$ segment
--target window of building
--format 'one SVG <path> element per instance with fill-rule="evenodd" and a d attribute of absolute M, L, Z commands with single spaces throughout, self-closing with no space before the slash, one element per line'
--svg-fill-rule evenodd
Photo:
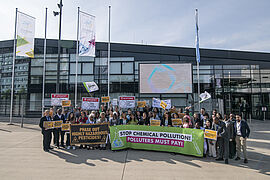
<path fill-rule="evenodd" d="M 93 63 L 83 63 L 82 70 L 83 70 L 83 74 L 93 74 Z"/>
<path fill-rule="evenodd" d="M 121 74 L 121 63 L 110 63 L 110 74 Z"/>
<path fill-rule="evenodd" d="M 76 74 L 76 63 L 70 63 L 70 74 Z M 81 74 L 81 63 L 78 63 L 78 74 Z"/>
<path fill-rule="evenodd" d="M 122 69 L 123 67 L 122 72 L 124 74 L 133 74 L 133 62 L 123 62 L 122 65 Z"/>

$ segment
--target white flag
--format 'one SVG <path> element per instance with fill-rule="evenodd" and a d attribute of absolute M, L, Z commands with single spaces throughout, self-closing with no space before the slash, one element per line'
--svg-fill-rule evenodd
<path fill-rule="evenodd" d="M 79 48 L 79 56 L 90 56 L 95 57 L 95 38 L 96 40 L 95 33 L 95 17 L 91 15 L 85 13 L 81 11 L 80 12 L 80 25 Z"/>
<path fill-rule="evenodd" d="M 201 101 L 199 102 L 202 102 L 206 100 L 211 98 L 211 96 L 206 90 L 204 93 L 200 94 Z"/>
<path fill-rule="evenodd" d="M 99 90 L 99 89 L 96 83 L 94 82 L 83 82 L 85 89 L 86 87 L 87 92 L 91 93 L 92 92 Z"/>
<path fill-rule="evenodd" d="M 19 56 L 24 56 L 32 58 L 34 58 L 34 46 L 35 28 L 35 18 L 25 14 L 18 11 L 17 28 L 17 38 L 16 55 Z"/>

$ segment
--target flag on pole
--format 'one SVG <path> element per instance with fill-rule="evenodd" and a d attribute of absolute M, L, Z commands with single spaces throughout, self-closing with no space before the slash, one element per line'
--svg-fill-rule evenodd
<path fill-rule="evenodd" d="M 89 93 L 99 90 L 99 89 L 96 83 L 94 82 L 83 82 L 84 86 L 86 89 L 88 93 Z"/>
<path fill-rule="evenodd" d="M 95 39 L 96 41 L 95 32 L 95 16 L 79 11 L 80 23 L 80 28 L 79 33 L 80 31 L 79 42 L 79 56 L 90 56 L 95 57 Z"/>
<path fill-rule="evenodd" d="M 34 58 L 34 46 L 35 28 L 35 18 L 23 13 L 18 11 L 18 21 L 17 36 L 16 55 L 19 56 L 24 56 L 32 58 Z"/>
<path fill-rule="evenodd" d="M 204 93 L 200 94 L 201 101 L 200 102 L 200 103 L 206 100 L 211 98 L 211 96 L 206 90 Z"/>
<path fill-rule="evenodd" d="M 195 42 L 196 46 L 196 59 L 199 64 L 200 62 L 200 58 L 199 43 L 199 37 L 198 30 L 199 32 L 198 21 L 198 10 L 197 8 L 195 12 L 196 26 L 196 38 Z"/>

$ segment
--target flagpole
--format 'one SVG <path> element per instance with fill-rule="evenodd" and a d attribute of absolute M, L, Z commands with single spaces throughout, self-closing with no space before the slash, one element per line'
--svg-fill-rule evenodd
<path fill-rule="evenodd" d="M 109 22 L 108 37 L 108 93 L 107 93 L 109 97 L 110 93 L 110 37 L 111 39 L 110 34 L 110 22 L 111 18 L 110 20 L 111 16 L 110 18 L 111 12 L 111 6 L 109 6 Z M 108 103 L 108 108 L 109 106 L 109 101 Z"/>
<path fill-rule="evenodd" d="M 200 114 L 200 79 L 199 66 L 200 60 L 199 45 L 199 40 L 198 29 L 199 31 L 198 24 L 198 9 L 195 10 L 196 27 L 196 52 L 197 68 L 197 74 L 198 90 L 198 111 Z"/>
<path fill-rule="evenodd" d="M 13 105 L 13 101 L 14 89 L 14 85 L 15 67 L 16 51 L 16 44 L 17 28 L 17 20 L 18 8 L 16 8 L 15 23 L 14 39 L 13 50 L 13 59 L 12 74 L 12 78 L 11 91 L 11 95 L 10 110 L 10 120 L 9 125 L 12 125 L 12 119 Z"/>
<path fill-rule="evenodd" d="M 47 33 L 47 9 L 49 8 L 46 8 L 45 11 L 45 27 L 44 42 L 44 53 L 43 57 L 44 55 L 43 70 L 43 82 L 42 97 L 42 115 L 43 117 L 43 113 L 45 108 L 45 101 L 44 103 L 45 99 L 45 79 L 46 73 L 45 75 L 46 71 L 46 49 Z"/>
<path fill-rule="evenodd" d="M 77 106 L 77 92 L 78 90 L 77 91 L 78 87 L 77 88 L 78 81 L 77 83 L 78 79 L 78 53 L 79 49 L 78 51 L 79 45 L 79 19 L 80 7 L 78 7 L 78 13 L 77 28 L 77 34 L 76 49 L 76 68 L 75 83 L 75 109 Z"/>

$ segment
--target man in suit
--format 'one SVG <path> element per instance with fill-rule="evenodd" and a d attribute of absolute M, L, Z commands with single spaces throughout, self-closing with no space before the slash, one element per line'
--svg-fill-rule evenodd
<path fill-rule="evenodd" d="M 51 111 L 47 110 L 44 112 L 44 116 L 40 119 L 40 121 L 39 125 L 42 131 L 43 137 L 43 149 L 45 152 L 49 152 L 49 149 L 53 149 L 50 146 L 52 135 L 51 136 L 52 130 L 50 129 L 45 129 L 43 126 L 44 122 L 47 121 L 52 121 L 51 117 L 50 116 L 50 112 Z"/>
<path fill-rule="evenodd" d="M 236 121 L 234 125 L 234 132 L 236 136 L 235 135 L 236 146 L 236 150 L 237 158 L 236 156 L 235 160 L 240 160 L 241 149 L 242 147 L 244 158 L 244 163 L 248 163 L 246 151 L 246 141 L 249 136 L 250 132 L 250 129 L 246 121 L 242 120 L 240 115 L 236 115 Z"/>
<path fill-rule="evenodd" d="M 65 132 L 63 131 L 62 133 L 61 128 L 54 128 L 53 135 L 54 133 L 54 145 L 58 147 L 56 148 L 59 148 L 59 134 L 61 134 L 61 146 L 64 147 L 64 138 Z M 58 113 L 54 116 L 53 121 L 58 121 L 62 120 L 63 122 L 64 123 L 65 123 L 65 119 L 61 109 L 58 109 L 57 112 Z"/>
<path fill-rule="evenodd" d="M 215 117 L 213 117 L 213 130 L 217 131 L 217 138 L 218 154 L 218 158 L 215 160 L 219 161 L 223 161 L 224 160 L 223 157 L 225 158 L 225 164 L 228 164 L 229 150 L 229 138 L 225 123 L 219 120 L 219 118 Z"/>

